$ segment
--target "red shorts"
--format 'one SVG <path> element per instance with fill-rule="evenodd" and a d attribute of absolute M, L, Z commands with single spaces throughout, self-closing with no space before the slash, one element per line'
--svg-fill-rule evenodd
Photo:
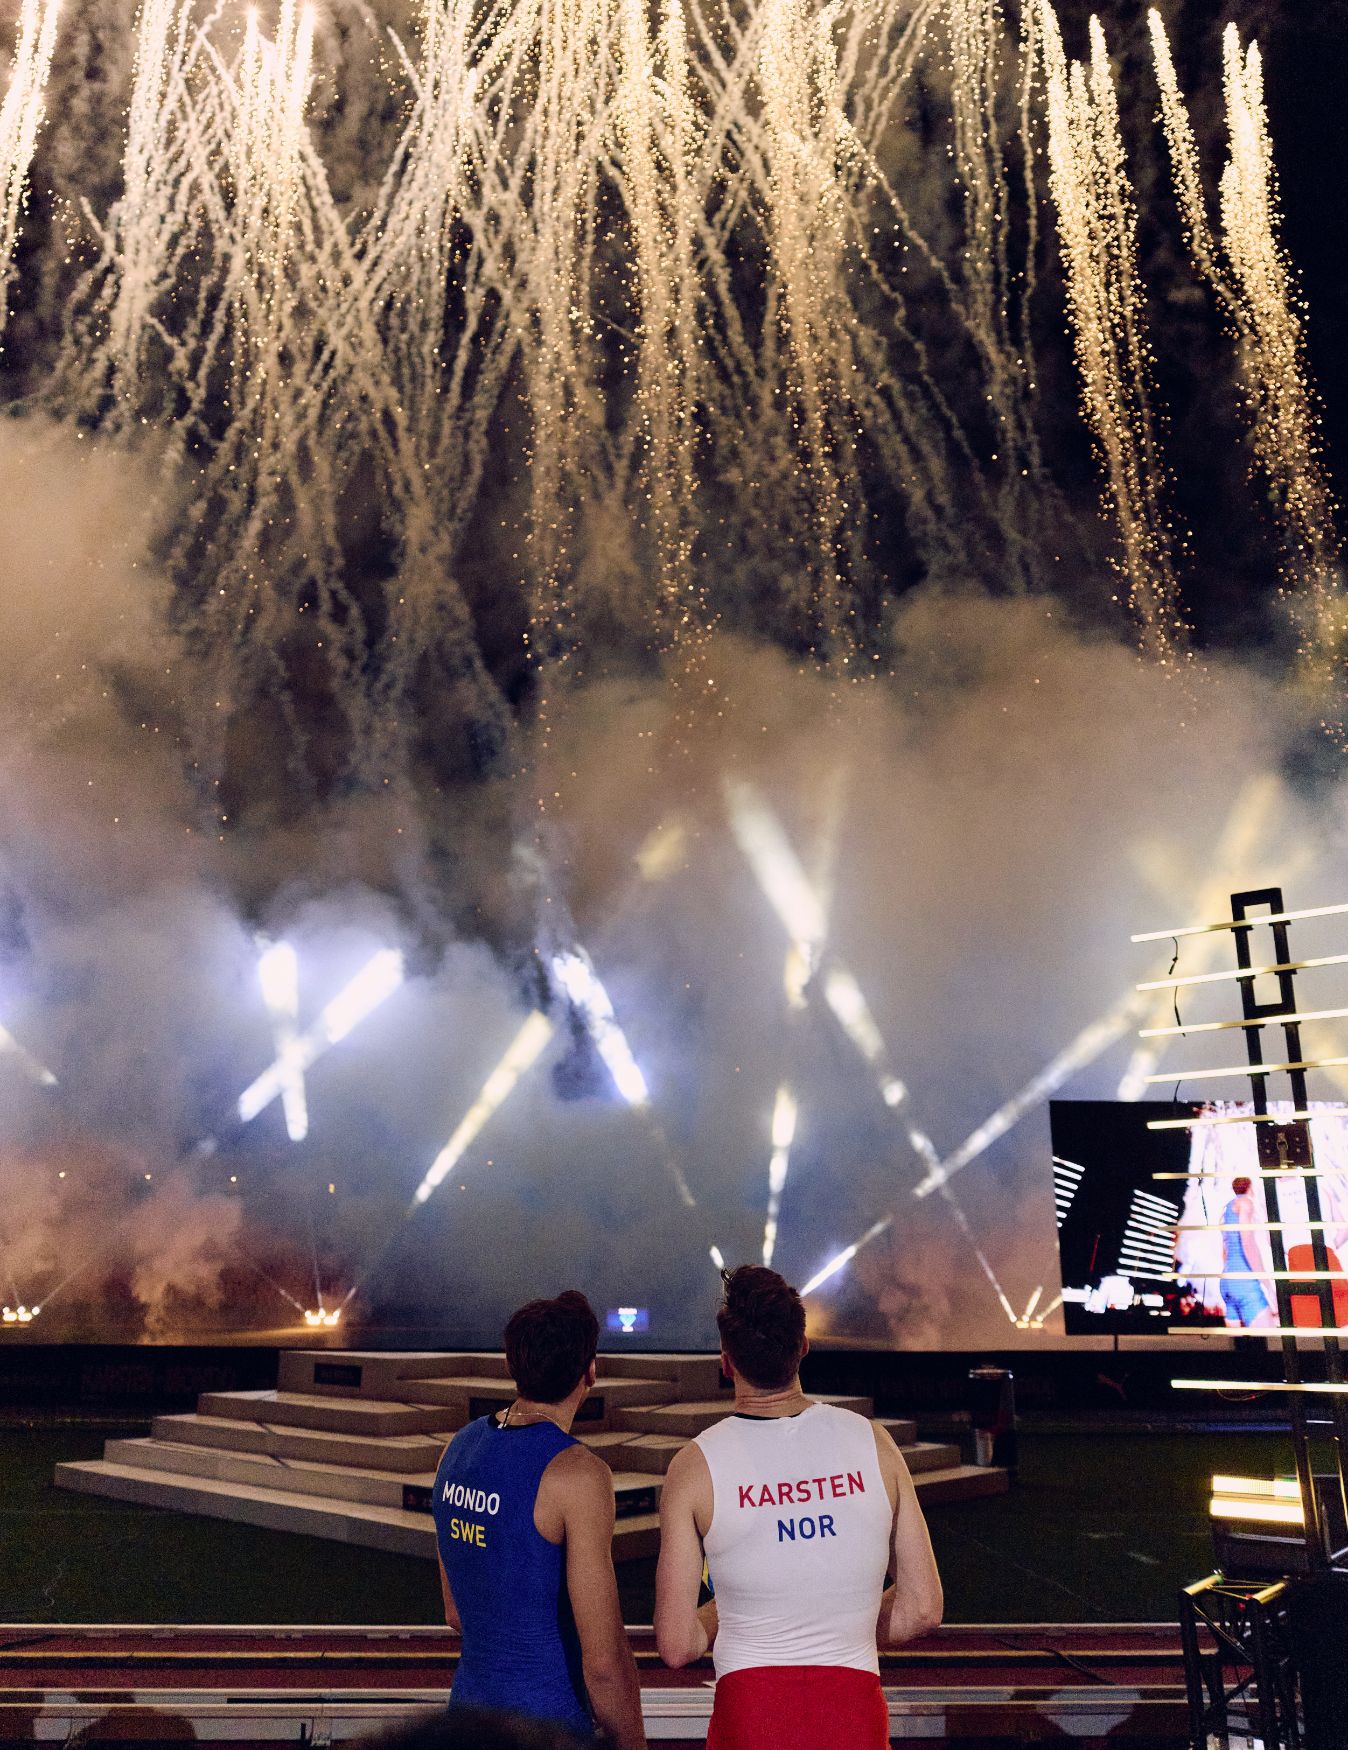
<path fill-rule="evenodd" d="M 878 1675 L 859 1669 L 826 1666 L 753 1667 L 733 1672 L 717 1681 L 706 1750 L 862 1750 L 887 1750 L 890 1743 L 888 1712 Z"/>

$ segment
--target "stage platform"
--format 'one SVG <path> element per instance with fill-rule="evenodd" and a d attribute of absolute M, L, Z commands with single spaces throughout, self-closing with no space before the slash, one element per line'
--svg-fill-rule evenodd
<path fill-rule="evenodd" d="M 54 1479 L 58 1486 L 131 1502 L 323 1537 L 396 1553 L 433 1558 L 436 1549 L 429 1502 L 435 1469 L 446 1442 L 467 1422 L 512 1400 L 503 1354 L 484 1353 L 299 1350 L 280 1354 L 277 1389 L 203 1392 L 193 1413 L 158 1415 L 147 1437 L 108 1440 L 102 1458 L 59 1464 Z M 727 1414 L 732 1406 L 714 1354 L 602 1354 L 595 1388 L 581 1409 L 574 1431 L 610 1465 L 617 1499 L 614 1557 L 621 1562 L 654 1555 L 658 1546 L 658 1497 L 670 1459 L 688 1439 Z M 943 1502 L 1006 1491 L 1005 1470 L 962 1464 L 957 1446 L 918 1440 L 912 1421 L 887 1417 L 884 1422 L 905 1454 L 921 1500 Z M 823 1400 L 872 1415 L 869 1396 L 831 1396 Z"/>
<path fill-rule="evenodd" d="M 218 1746 L 324 1744 L 369 1735 L 418 1711 L 443 1706 L 455 1662 L 455 1643 L 446 1630 L 423 1628 L 273 1628 L 27 1625 L 0 1626 L 0 1743 L 160 1744 L 197 1738 Z M 881 1658 L 893 1744 L 945 1742 L 971 1750 L 1001 1750 L 1047 1739 L 1130 1745 L 1133 1750 L 1168 1750 L 1185 1741 L 1187 1725 L 1178 1629 L 1172 1625 L 1018 1625 L 951 1626 Z M 649 1628 L 629 1629 L 638 1666 L 648 1738 L 674 1749 L 704 1744 L 712 1697 L 710 1663 L 671 1673 L 659 1662 Z"/>

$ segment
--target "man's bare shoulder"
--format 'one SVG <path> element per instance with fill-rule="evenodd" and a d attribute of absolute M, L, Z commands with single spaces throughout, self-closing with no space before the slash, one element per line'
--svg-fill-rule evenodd
<path fill-rule="evenodd" d="M 612 1471 L 599 1456 L 579 1441 L 558 1453 L 545 1468 L 544 1478 L 550 1488 L 555 1488 L 569 1500 L 613 1500 Z"/>
<path fill-rule="evenodd" d="M 697 1486 L 711 1474 L 701 1447 L 696 1441 L 690 1440 L 674 1454 L 667 1467 L 665 1488 Z"/>

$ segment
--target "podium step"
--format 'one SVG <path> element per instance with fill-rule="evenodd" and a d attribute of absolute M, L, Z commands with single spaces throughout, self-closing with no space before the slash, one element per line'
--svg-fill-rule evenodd
<path fill-rule="evenodd" d="M 901 1451 L 910 1472 L 915 1478 L 932 1472 L 961 1467 L 961 1457 L 959 1447 L 950 1444 L 921 1442 L 903 1446 Z"/>
<path fill-rule="evenodd" d="M 577 1435 L 614 1430 L 617 1415 L 624 1407 L 647 1407 L 668 1404 L 678 1396 L 673 1381 L 647 1378 L 618 1378 L 601 1376 L 581 1406 L 573 1428 Z M 405 1387 L 419 1404 L 443 1406 L 460 1425 L 507 1406 L 517 1394 L 513 1382 L 474 1376 L 425 1380 Z"/>
<path fill-rule="evenodd" d="M 700 1433 L 733 1412 L 733 1405 L 729 1400 L 716 1399 L 618 1410 L 612 1415 L 616 1428 L 643 1433 L 673 1435 L 688 1437 Z M 869 1417 L 872 1410 L 872 1400 L 860 1397 L 820 1397 L 817 1401 L 835 1405 Z"/>
<path fill-rule="evenodd" d="M 382 1436 L 414 1434 L 438 1430 L 446 1422 L 443 1413 L 428 1405 L 414 1405 L 404 1402 L 295 1393 L 273 1390 L 202 1393 L 198 1401 L 198 1414 L 237 1420 L 251 1420 L 267 1424 L 312 1428 L 330 1432 Z"/>
<path fill-rule="evenodd" d="M 436 1554 L 434 1527 L 428 1504 L 434 1475 L 396 1477 L 318 1466 L 290 1467 L 252 1455 L 173 1447 L 153 1440 L 108 1441 L 105 1459 L 59 1464 L 54 1473 L 55 1486 L 124 1501 L 331 1539 L 431 1560 Z M 658 1501 L 663 1479 L 639 1472 L 614 1475 L 617 1516 L 613 1544 L 615 1561 L 655 1554 L 658 1548 Z M 173 1468 L 177 1457 L 197 1470 Z M 212 1464 L 218 1474 L 202 1474 Z"/>
<path fill-rule="evenodd" d="M 352 1435 L 314 1429 L 269 1427 L 257 1422 L 187 1413 L 155 1417 L 150 1429 L 153 1439 L 265 1456 L 286 1460 L 355 1465 L 398 1474 L 434 1471 L 451 1436 L 449 1429 L 427 1434 L 384 1436 Z"/>
<path fill-rule="evenodd" d="M 278 1388 L 284 1392 L 311 1395 L 367 1398 L 398 1402 L 407 1401 L 411 1394 L 405 1388 L 425 1378 L 476 1375 L 495 1378 L 506 1377 L 504 1354 L 465 1352 L 405 1352 L 326 1350 L 283 1351 L 279 1359 Z"/>

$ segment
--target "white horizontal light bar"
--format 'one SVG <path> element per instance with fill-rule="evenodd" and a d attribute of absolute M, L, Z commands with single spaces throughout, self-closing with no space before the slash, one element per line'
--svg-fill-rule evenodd
<path fill-rule="evenodd" d="M 1242 928 L 1303 920 L 1320 917 L 1348 913 L 1348 903 L 1272 914 L 1257 914 L 1244 919 L 1225 920 L 1201 925 L 1172 928 L 1132 935 L 1129 940 L 1135 944 L 1208 934 Z"/>
<path fill-rule="evenodd" d="M 1223 1269 L 1215 1272 L 1210 1271 L 1199 1274 L 1189 1271 L 1168 1273 L 1166 1280 L 1193 1282 L 1219 1281 L 1224 1279 L 1257 1281 L 1276 1280 L 1303 1282 L 1334 1280 L 1348 1280 L 1348 1272 L 1342 1269 L 1321 1271 L 1310 1269 L 1261 1272 L 1255 1271 L 1235 1271 Z"/>
<path fill-rule="evenodd" d="M 1348 953 L 1299 960 L 1274 963 L 1243 969 L 1226 970 L 1146 981 L 1135 986 L 1138 991 L 1146 991 L 1261 977 L 1286 972 L 1344 964 L 1348 964 Z"/>
<path fill-rule="evenodd" d="M 552 1021 L 540 1011 L 534 1011 L 523 1024 L 484 1084 L 479 1095 L 434 1161 L 413 1196 L 412 1207 L 424 1204 L 456 1164 L 548 1044 L 554 1030 Z"/>
<path fill-rule="evenodd" d="M 1213 1079 L 1227 1077 L 1263 1077 L 1284 1072 L 1341 1066 L 1348 1063 L 1348 1057 L 1338 1056 L 1312 1060 L 1303 1060 L 1266 1064 L 1250 1064 L 1233 1067 L 1176 1071 L 1148 1075 L 1143 1080 L 1148 1084 L 1167 1084 L 1198 1079 Z"/>
<path fill-rule="evenodd" d="M 1244 1169 L 1241 1176 L 1250 1178 L 1271 1179 L 1348 1178 L 1348 1169 L 1338 1168 L 1288 1168 Z M 1188 1173 L 1182 1172 L 1158 1172 L 1151 1175 L 1153 1180 L 1167 1180 L 1187 1182 L 1191 1180 L 1228 1180 L 1233 1176 L 1228 1172 L 1205 1171 Z"/>
<path fill-rule="evenodd" d="M 1231 1030 L 1248 1029 L 1284 1022 L 1315 1022 L 1348 1018 L 1348 1007 L 1316 1011 L 1300 1011 L 1290 1010 L 1248 1019 L 1195 1023 L 1173 1026 L 1139 1029 L 1139 1037 L 1166 1037 Z"/>
<path fill-rule="evenodd" d="M 1148 1130 L 1196 1129 L 1241 1124 L 1276 1124 L 1287 1125 L 1317 1118 L 1348 1117 L 1348 1108 L 1331 1107 L 1320 1111 L 1298 1110 L 1280 1115 L 1275 1113 L 1257 1114 L 1234 1114 L 1201 1116 L 1197 1118 L 1147 1121 Z M 1168 1081 L 1175 1078 L 1167 1076 L 1158 1079 Z"/>
<path fill-rule="evenodd" d="M 1210 1517 L 1240 1521 L 1252 1521 L 1305 1527 L 1304 1510 L 1299 1502 L 1266 1500 L 1235 1499 L 1215 1495 L 1210 1502 Z"/>
<path fill-rule="evenodd" d="M 1225 1392 L 1237 1391 L 1252 1393 L 1275 1392 L 1302 1393 L 1321 1395 L 1348 1395 L 1348 1382 L 1320 1381 L 1294 1383 L 1268 1380 L 1242 1381 L 1178 1378 L 1171 1378 L 1171 1389 Z"/>

